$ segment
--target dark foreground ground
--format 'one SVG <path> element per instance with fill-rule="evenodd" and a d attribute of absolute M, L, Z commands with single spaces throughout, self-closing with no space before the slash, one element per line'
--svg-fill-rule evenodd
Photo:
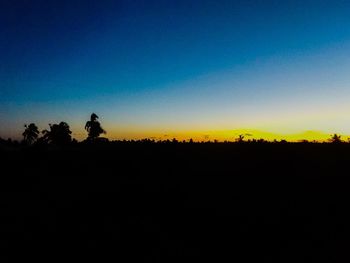
<path fill-rule="evenodd" d="M 350 144 L 141 144 L 121 143 L 116 145 L 96 146 L 79 145 L 66 149 L 7 149 L 1 151 L 0 199 L 1 205 L 0 245 L 2 262 L 34 259 L 49 262 L 56 260 L 82 262 L 88 259 L 98 262 L 173 262 L 209 260 L 215 262 L 349 262 L 350 194 Z"/>

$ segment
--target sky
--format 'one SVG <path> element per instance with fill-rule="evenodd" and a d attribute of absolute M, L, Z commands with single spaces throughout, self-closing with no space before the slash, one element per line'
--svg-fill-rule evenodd
<path fill-rule="evenodd" d="M 36 123 L 40 129 L 47 129 L 49 123 L 68 122 L 73 132 L 73 137 L 82 140 L 87 136 L 84 126 L 92 112 L 97 113 L 109 139 L 169 138 L 174 137 L 181 139 L 233 139 L 240 134 L 245 134 L 249 137 L 272 139 L 286 138 L 290 140 L 328 138 L 331 133 L 350 135 L 350 1 L 249 1 L 189 1 L 167 1 L 39 0 L 1 0 L 0 5 L 0 137 L 21 138 L 24 123 Z"/>

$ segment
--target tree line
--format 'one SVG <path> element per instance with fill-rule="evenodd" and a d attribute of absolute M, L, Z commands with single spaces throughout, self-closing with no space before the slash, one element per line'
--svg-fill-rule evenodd
<path fill-rule="evenodd" d="M 21 143 L 29 146 L 39 144 L 63 146 L 78 142 L 72 137 L 72 132 L 68 124 L 63 121 L 57 124 L 49 124 L 49 129 L 44 129 L 41 132 L 35 123 L 26 124 L 24 125 L 23 140 Z M 89 120 L 86 122 L 85 127 L 87 134 L 86 142 L 108 141 L 108 139 L 99 137 L 103 134 L 107 133 L 102 127 L 99 121 L 99 117 L 94 113 L 92 113 Z M 261 139 L 250 139 L 246 140 L 243 133 L 236 138 L 234 142 L 239 143 L 267 143 L 268 141 Z M 332 134 L 328 141 L 332 143 L 344 143 L 340 135 L 336 134 Z M 148 143 L 157 142 L 153 139 L 144 139 L 138 141 L 144 143 Z M 176 138 L 170 140 L 160 141 L 167 143 L 180 143 Z M 284 140 L 278 141 L 274 139 L 273 143 L 288 143 Z M 213 141 L 205 141 L 205 143 L 218 143 L 218 139 Z M 13 144 L 12 140 L 8 139 L 7 144 Z M 300 143 L 310 143 L 306 140 L 301 140 Z M 194 143 L 193 139 L 189 139 L 188 143 Z M 0 143 L 7 142 L 0 138 Z M 230 141 L 224 141 L 224 143 L 233 143 Z M 186 143 L 188 141 L 183 140 L 182 143 Z M 312 141 L 313 143 L 317 143 L 317 141 Z M 18 143 L 16 140 L 14 144 Z M 347 142 L 350 142 L 349 138 Z M 135 142 L 133 139 L 131 142 Z"/>
<path fill-rule="evenodd" d="M 36 124 L 32 123 L 28 125 L 24 125 L 25 129 L 23 133 L 23 142 L 27 145 L 32 145 L 35 143 L 40 143 L 60 145 L 68 145 L 73 141 L 71 136 L 72 132 L 69 126 L 66 122 L 61 122 L 57 124 L 49 124 L 49 128 L 47 131 L 46 129 L 40 132 Z M 87 121 L 85 125 L 85 129 L 88 133 L 87 141 L 94 141 L 98 139 L 101 134 L 105 134 L 106 132 L 101 126 L 100 122 L 98 120 L 99 117 L 94 113 L 92 113 L 89 121 Z"/>

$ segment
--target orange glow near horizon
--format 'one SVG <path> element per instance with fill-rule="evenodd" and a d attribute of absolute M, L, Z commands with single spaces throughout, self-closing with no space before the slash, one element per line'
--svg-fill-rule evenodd
<path fill-rule="evenodd" d="M 164 132 L 147 130 L 130 132 L 131 131 L 113 131 L 109 132 L 104 136 L 111 140 L 130 140 L 151 139 L 156 141 L 165 140 L 171 140 L 174 138 L 180 141 L 193 139 L 195 141 L 212 141 L 216 140 L 220 142 L 225 141 L 235 141 L 240 135 L 244 135 L 244 140 L 261 139 L 269 141 L 278 140 L 286 140 L 290 142 L 296 142 L 304 140 L 321 142 L 328 141 L 332 134 L 318 131 L 308 131 L 300 133 L 291 133 L 279 134 L 271 132 L 266 132 L 258 130 L 246 129 L 238 129 L 234 130 L 208 131 L 184 131 Z M 84 140 L 86 136 L 81 133 L 80 136 L 76 136 L 77 139 Z M 343 140 L 347 140 L 349 136 L 345 135 L 341 135 Z"/>

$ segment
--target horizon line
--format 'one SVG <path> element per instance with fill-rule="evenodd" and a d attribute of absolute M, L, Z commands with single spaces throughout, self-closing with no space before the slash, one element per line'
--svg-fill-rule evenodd
<path fill-rule="evenodd" d="M 223 130 L 190 130 L 161 132 L 159 131 L 139 131 L 134 130 L 130 131 L 117 131 L 107 132 L 106 136 L 101 137 L 113 141 L 121 141 L 125 140 L 129 141 L 134 140 L 145 140 L 145 139 L 157 141 L 166 141 L 175 139 L 179 141 L 188 141 L 192 139 L 195 142 L 203 142 L 214 141 L 223 142 L 225 141 L 232 142 L 236 141 L 239 136 L 243 135 L 245 141 L 252 140 L 258 140 L 262 139 L 266 141 L 279 141 L 284 140 L 288 142 L 312 141 L 319 142 L 325 142 L 330 140 L 331 136 L 335 134 L 340 135 L 343 140 L 350 140 L 350 134 L 346 134 L 335 132 L 328 133 L 323 131 L 315 130 L 306 130 L 301 132 L 289 133 L 283 133 L 273 132 L 256 129 L 227 129 Z M 72 139 L 76 139 L 78 141 L 84 141 L 87 137 L 87 133 L 73 130 L 72 133 Z M 23 139 L 21 135 L 15 136 L 4 136 L 0 135 L 1 139 L 5 140 L 9 139 L 17 141 L 21 141 Z"/>

